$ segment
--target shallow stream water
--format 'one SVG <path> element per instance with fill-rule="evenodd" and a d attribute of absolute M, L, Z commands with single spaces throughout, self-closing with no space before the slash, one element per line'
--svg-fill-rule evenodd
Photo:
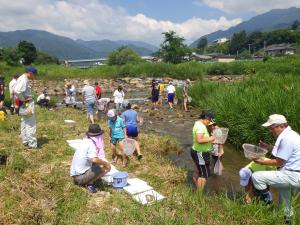
<path fill-rule="evenodd" d="M 166 102 L 164 102 L 160 109 L 152 114 L 146 113 L 141 113 L 144 120 L 144 124 L 141 128 L 141 131 L 167 135 L 172 137 L 182 146 L 182 153 L 180 154 L 172 153 L 168 155 L 168 158 L 173 161 L 175 165 L 186 170 L 189 184 L 192 184 L 192 173 L 194 164 L 190 155 L 190 151 L 192 144 L 192 128 L 199 115 L 200 111 L 193 109 L 189 112 L 184 112 L 181 105 L 176 105 L 173 112 L 168 112 L 168 107 Z M 224 149 L 224 153 L 222 161 L 224 168 L 222 176 L 212 175 L 207 181 L 206 190 L 210 192 L 218 192 L 222 191 L 233 192 L 239 192 L 243 189 L 239 184 L 238 170 L 250 162 L 246 159 L 241 151 L 229 144 L 225 144 Z M 130 97 L 132 97 L 131 101 L 139 100 L 136 103 L 143 109 L 150 108 L 149 102 L 143 101 L 139 99 L 147 96 L 147 94 L 136 93 L 132 93 Z M 213 167 L 211 171 L 213 172 Z M 136 97 L 140 98 L 136 99 Z"/>

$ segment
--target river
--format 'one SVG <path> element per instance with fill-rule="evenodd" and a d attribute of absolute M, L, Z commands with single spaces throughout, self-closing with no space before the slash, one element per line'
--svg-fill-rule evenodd
<path fill-rule="evenodd" d="M 144 124 L 141 128 L 141 132 L 153 132 L 159 134 L 167 135 L 172 137 L 182 146 L 182 153 L 180 154 L 172 153 L 167 156 L 177 166 L 186 170 L 189 184 L 192 184 L 192 180 L 193 162 L 190 156 L 190 151 L 192 144 L 192 128 L 200 113 L 200 111 L 196 109 L 191 109 L 189 113 L 182 110 L 180 105 L 175 106 L 175 110 L 169 113 L 166 101 L 160 108 L 159 110 L 152 113 L 144 113 L 140 112 L 144 120 Z M 206 185 L 206 190 L 209 192 L 218 192 L 222 191 L 231 192 L 239 192 L 243 189 L 239 184 L 239 174 L 238 176 L 239 169 L 250 162 L 244 157 L 243 153 L 230 144 L 225 144 L 224 149 L 224 154 L 222 160 L 225 169 L 224 170 L 222 176 L 218 176 L 214 175 L 209 178 Z M 136 103 L 143 109 L 150 108 L 150 102 L 144 101 L 139 101 L 147 96 L 145 93 L 132 93 L 129 97 L 134 97 L 130 100 L 134 102 L 139 99 Z"/>

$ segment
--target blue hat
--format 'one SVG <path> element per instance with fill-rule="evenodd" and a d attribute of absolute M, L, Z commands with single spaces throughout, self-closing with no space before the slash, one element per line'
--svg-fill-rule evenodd
<path fill-rule="evenodd" d="M 32 66 L 29 66 L 26 68 L 26 72 L 31 72 L 29 73 L 37 74 L 37 69 L 36 68 Z"/>
<path fill-rule="evenodd" d="M 252 175 L 252 171 L 248 168 L 244 168 L 246 167 L 242 168 L 239 172 L 240 178 L 240 185 L 243 186 L 247 186 Z"/>

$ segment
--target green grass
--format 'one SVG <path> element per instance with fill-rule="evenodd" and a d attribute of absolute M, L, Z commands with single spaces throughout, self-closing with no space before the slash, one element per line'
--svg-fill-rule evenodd
<path fill-rule="evenodd" d="M 8 164 L 0 167 L 0 221 L 4 224 L 148 224 L 257 224 L 282 224 L 283 220 L 282 214 L 277 207 L 268 208 L 258 202 L 246 207 L 242 200 L 242 196 L 238 193 L 234 196 L 225 194 L 199 194 L 186 184 L 186 173 L 173 165 L 164 156 L 170 151 L 179 151 L 179 146 L 169 137 L 159 137 L 153 134 L 147 134 L 141 133 L 140 142 L 144 157 L 141 163 L 133 157 L 127 169 L 131 177 L 138 177 L 145 180 L 159 192 L 166 196 L 166 200 L 151 206 L 143 206 L 136 203 L 126 194 L 122 192 L 117 192 L 111 187 L 104 184 L 100 186 L 101 191 L 94 195 L 87 193 L 85 189 L 74 185 L 69 176 L 69 172 L 73 151 L 66 143 L 66 139 L 75 139 L 83 137 L 88 125 L 84 118 L 84 112 L 69 108 L 52 111 L 37 108 L 37 134 L 38 140 L 42 147 L 39 151 L 31 151 L 24 149 L 18 136 L 19 132 L 19 119 L 15 116 L 7 117 L 5 123 L 9 124 L 8 128 L 0 127 L 0 150 L 5 152 L 8 156 Z M 75 128 L 63 123 L 63 119 L 71 119 L 76 121 Z M 101 120 L 101 126 L 106 129 L 106 122 Z M 109 159 L 110 150 L 107 146 L 106 153 Z M 107 137 L 105 132 L 105 143 L 108 147 Z"/>

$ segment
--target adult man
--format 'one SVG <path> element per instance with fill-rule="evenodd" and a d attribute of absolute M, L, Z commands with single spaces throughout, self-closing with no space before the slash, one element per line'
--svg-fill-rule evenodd
<path fill-rule="evenodd" d="M 84 80 L 84 87 L 82 90 L 82 98 L 83 104 L 84 102 L 86 107 L 87 113 L 87 120 L 91 122 L 93 125 L 94 121 L 94 108 L 96 101 L 96 93 L 94 87 L 90 85 L 88 80 Z"/>
<path fill-rule="evenodd" d="M 9 84 L 9 90 L 11 103 L 11 107 L 10 108 L 11 114 L 15 114 L 13 113 L 17 112 L 17 106 L 15 102 L 16 101 L 15 96 L 14 90 L 17 80 L 19 76 L 18 74 L 15 74 Z"/>
<path fill-rule="evenodd" d="M 276 158 L 272 159 L 253 159 L 258 164 L 274 166 L 278 167 L 278 171 L 261 171 L 255 172 L 252 176 L 252 180 L 255 188 L 261 191 L 265 202 L 269 202 L 270 193 L 266 190 L 268 185 L 278 188 L 280 203 L 284 205 L 285 216 L 291 217 L 293 213 L 291 209 L 291 194 L 294 188 L 300 188 L 300 138 L 299 134 L 292 130 L 291 127 L 287 125 L 287 121 L 284 115 L 274 114 L 269 116 L 268 121 L 261 126 L 267 127 L 273 135 L 277 139 L 272 151 L 272 155 Z M 261 142 L 262 147 L 266 148 L 271 146 Z"/>
<path fill-rule="evenodd" d="M 18 78 L 14 90 L 15 93 L 20 102 L 20 108 L 19 112 L 21 116 L 21 133 L 23 145 L 28 147 L 30 149 L 36 149 L 37 147 L 36 130 L 36 121 L 34 111 L 34 102 L 32 98 L 31 88 L 30 86 L 29 79 L 33 79 L 34 75 L 37 74 L 37 69 L 31 66 L 30 66 L 26 68 L 25 73 Z M 27 112 L 21 115 L 21 110 L 25 112 Z"/>
<path fill-rule="evenodd" d="M 103 135 L 104 131 L 103 131 L 98 124 L 91 124 L 87 132 L 87 138 L 83 139 L 81 144 L 74 154 L 70 170 L 70 174 L 73 178 L 75 184 L 80 185 L 85 185 L 90 193 L 96 193 L 96 189 L 94 185 L 95 181 L 96 181 L 110 171 L 111 167 L 109 163 L 99 158 L 97 154 L 96 144 L 93 139 L 93 137 L 97 137 Z"/>
<path fill-rule="evenodd" d="M 183 103 L 185 112 L 188 112 L 189 111 L 187 106 L 188 102 L 188 96 L 189 98 L 188 93 L 188 89 L 190 82 L 190 81 L 191 80 L 187 79 L 184 84 L 183 87 L 182 91 L 183 97 Z"/>

